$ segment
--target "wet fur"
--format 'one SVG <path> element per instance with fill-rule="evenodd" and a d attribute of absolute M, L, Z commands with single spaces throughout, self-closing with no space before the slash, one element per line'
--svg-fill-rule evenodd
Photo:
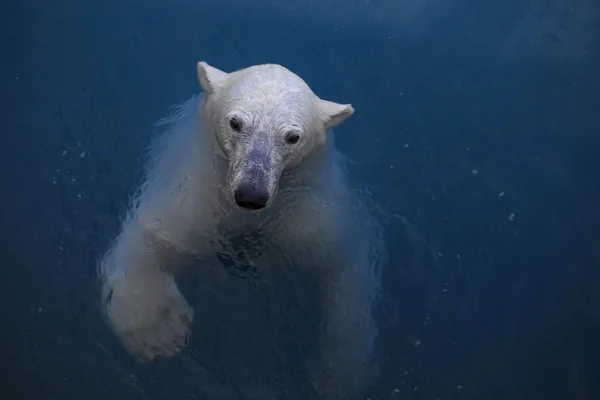
<path fill-rule="evenodd" d="M 324 129 L 322 138 L 316 138 L 309 153 L 300 157 L 288 157 L 290 164 L 281 168 L 276 195 L 268 208 L 258 212 L 243 211 L 230 200 L 236 173 L 244 174 L 243 159 L 233 174 L 231 164 L 224 155 L 223 143 L 215 132 L 212 106 L 203 95 L 193 98 L 176 109 L 172 116 L 162 122 L 168 129 L 153 145 L 151 161 L 147 168 L 147 176 L 119 233 L 101 262 L 103 310 L 110 325 L 128 351 L 142 361 L 178 354 L 189 340 L 194 312 L 181 293 L 172 273 L 183 256 L 192 254 L 199 259 L 211 259 L 223 244 L 230 243 L 235 232 L 260 231 L 263 246 L 272 256 L 260 260 L 277 260 L 278 265 L 261 265 L 265 269 L 307 268 L 306 272 L 319 286 L 324 320 L 319 346 L 310 363 L 313 384 L 323 399 L 347 399 L 359 395 L 372 376 L 376 364 L 372 357 L 377 329 L 371 313 L 380 296 L 380 266 L 385 257 L 379 228 L 355 193 L 348 189 L 341 155 L 334 149 L 333 136 Z"/>

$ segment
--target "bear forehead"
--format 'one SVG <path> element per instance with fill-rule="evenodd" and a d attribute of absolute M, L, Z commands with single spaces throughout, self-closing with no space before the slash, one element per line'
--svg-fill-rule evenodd
<path fill-rule="evenodd" d="M 234 76 L 238 76 L 242 79 L 248 81 L 272 81 L 277 82 L 282 85 L 287 85 L 296 86 L 308 89 L 308 85 L 299 76 L 283 66 L 275 64 L 263 64 L 249 67 L 235 72 L 230 75 Z"/>
<path fill-rule="evenodd" d="M 268 80 L 243 80 L 238 82 L 231 86 L 229 92 L 230 96 L 238 97 L 240 100 L 247 99 L 261 99 L 265 101 L 283 102 L 291 100 L 298 101 L 312 99 L 312 96 L 307 96 L 307 91 L 299 85 L 282 85 L 280 81 L 273 79 Z"/>
<path fill-rule="evenodd" d="M 259 79 L 252 75 L 239 79 L 232 79 L 225 91 L 226 101 L 232 109 L 256 117 L 261 115 L 275 117 L 291 118 L 295 116 L 299 117 L 304 114 L 312 112 L 315 98 L 313 92 L 305 87 L 296 79 L 282 79 L 276 75 L 264 75 Z"/>
<path fill-rule="evenodd" d="M 312 97 L 313 93 L 309 86 L 297 75 L 282 66 L 274 64 L 264 64 L 250 67 L 233 73 L 230 77 L 230 88 L 239 95 L 241 91 L 245 96 L 257 96 L 265 98 L 273 97 L 279 101 L 283 101 L 288 97 L 293 99 L 300 98 Z"/>

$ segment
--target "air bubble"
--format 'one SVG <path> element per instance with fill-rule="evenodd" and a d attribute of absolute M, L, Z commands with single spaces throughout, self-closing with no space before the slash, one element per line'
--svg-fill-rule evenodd
<path fill-rule="evenodd" d="M 157 218 L 151 225 L 153 229 L 160 229 L 162 226 L 162 220 Z"/>

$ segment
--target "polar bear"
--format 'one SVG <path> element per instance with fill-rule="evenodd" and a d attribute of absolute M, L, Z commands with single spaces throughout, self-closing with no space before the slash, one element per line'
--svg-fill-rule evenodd
<path fill-rule="evenodd" d="M 183 296 L 174 277 L 175 268 L 184 255 L 193 255 L 196 260 L 207 259 L 235 236 L 243 232 L 258 231 L 268 257 L 258 258 L 257 268 L 268 272 L 296 268 L 317 282 L 323 318 L 320 336 L 309 368 L 313 385 L 325 399 L 348 398 L 361 391 L 376 369 L 373 353 L 377 331 L 372 312 L 380 297 L 380 274 L 385 252 L 379 226 L 356 191 L 350 190 L 345 174 L 344 159 L 335 148 L 331 131 L 354 113 L 353 106 L 320 99 L 300 77 L 282 66 L 273 64 L 257 65 L 228 73 L 199 61 L 196 72 L 203 92 L 184 103 L 164 122 L 169 127 L 152 147 L 155 153 L 146 171 L 145 181 L 133 200 L 119 233 L 99 263 L 102 286 L 103 312 L 110 326 L 128 352 L 141 361 L 176 355 L 189 341 L 195 311 Z"/>

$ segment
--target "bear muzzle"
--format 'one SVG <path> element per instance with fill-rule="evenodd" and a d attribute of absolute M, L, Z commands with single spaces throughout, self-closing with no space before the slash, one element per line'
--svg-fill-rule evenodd
<path fill-rule="evenodd" d="M 237 162 L 233 166 L 234 185 L 233 196 L 236 204 L 243 208 L 253 210 L 259 210 L 267 207 L 271 198 L 275 196 L 278 178 L 279 179 L 280 171 L 277 154 L 268 135 L 258 132 L 252 136 L 249 141 L 238 144 Z"/>
<path fill-rule="evenodd" d="M 237 205 L 245 209 L 258 210 L 265 208 L 267 205 L 270 197 L 266 185 L 256 185 L 249 182 L 243 182 L 234 190 L 234 198 Z"/>

